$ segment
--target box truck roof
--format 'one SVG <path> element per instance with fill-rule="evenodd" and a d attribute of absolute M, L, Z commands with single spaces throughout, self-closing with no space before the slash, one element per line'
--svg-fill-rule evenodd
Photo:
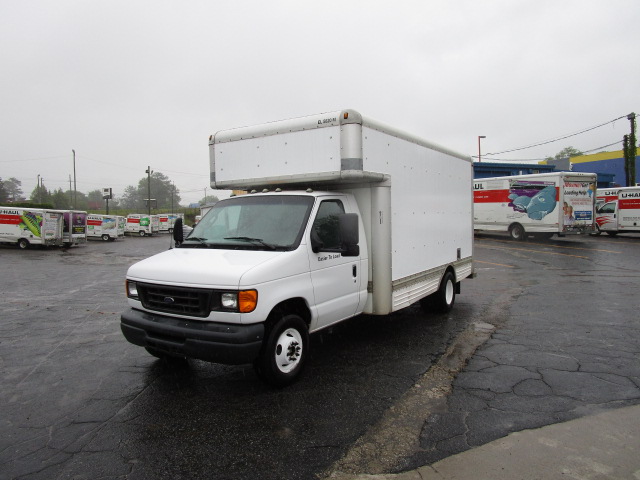
<path fill-rule="evenodd" d="M 392 169 L 377 160 L 372 161 L 372 155 L 379 159 L 386 154 L 394 156 L 386 162 L 402 160 L 396 158 L 399 152 L 404 152 L 409 156 L 413 144 L 423 147 L 435 154 L 443 154 L 449 161 L 461 160 L 471 164 L 471 158 L 395 128 L 365 117 L 353 110 L 338 111 L 220 131 L 210 137 L 211 186 L 215 188 L 236 189 L 257 189 L 278 185 L 314 187 L 346 184 L 382 182 L 389 179 Z M 437 155 L 424 156 L 426 166 Z"/>

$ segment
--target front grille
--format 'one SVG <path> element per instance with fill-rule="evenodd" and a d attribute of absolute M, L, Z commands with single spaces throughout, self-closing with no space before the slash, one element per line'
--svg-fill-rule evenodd
<path fill-rule="evenodd" d="M 210 314 L 212 290 L 192 288 L 167 286 L 138 283 L 137 286 L 142 304 L 146 309 L 157 311 L 191 316 L 206 317 Z"/>

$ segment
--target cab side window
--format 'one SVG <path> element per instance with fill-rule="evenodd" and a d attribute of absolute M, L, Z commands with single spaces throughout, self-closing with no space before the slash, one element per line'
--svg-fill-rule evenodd
<path fill-rule="evenodd" d="M 316 233 L 323 244 L 324 248 L 333 249 L 338 249 L 341 245 L 341 241 L 339 232 L 338 215 L 343 214 L 345 211 L 342 202 L 338 200 L 324 200 L 321 204 L 313 224 L 313 229 Z"/>
<path fill-rule="evenodd" d="M 615 213 L 615 203 L 611 202 L 612 203 L 607 203 L 602 206 L 599 211 L 599 213 Z"/>

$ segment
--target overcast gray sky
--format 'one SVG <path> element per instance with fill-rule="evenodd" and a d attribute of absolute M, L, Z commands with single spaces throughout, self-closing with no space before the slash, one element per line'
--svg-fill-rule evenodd
<path fill-rule="evenodd" d="M 84 192 L 110 186 L 117 195 L 144 176 L 147 166 L 168 176 L 180 190 L 184 203 L 199 200 L 209 188 L 208 137 L 219 130 L 347 108 L 469 155 L 477 155 L 477 135 L 484 135 L 482 155 L 536 144 L 593 127 L 639 110 L 640 63 L 638 59 L 640 4 L 637 0 L 519 0 L 325 1 L 245 0 L 223 1 L 152 0 L 0 0 L 0 133 L 0 178 L 19 178 L 28 197 L 41 174 L 47 189 L 68 188 L 73 171 L 72 148 L 76 151 L 77 190 Z M 625 118 L 586 133 L 539 147 L 498 155 L 494 158 L 519 160 L 550 157 L 568 145 L 586 151 L 620 141 L 630 128 Z M 607 150 L 621 150 L 621 143 Z"/>

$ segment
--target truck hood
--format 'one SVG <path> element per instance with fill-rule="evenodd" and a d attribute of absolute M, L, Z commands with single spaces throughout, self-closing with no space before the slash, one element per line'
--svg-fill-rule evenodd
<path fill-rule="evenodd" d="M 209 288 L 237 288 L 241 283 L 243 276 L 260 265 L 279 263 L 292 252 L 274 252 L 245 250 L 189 249 L 178 249 L 169 250 L 150 257 L 131 266 L 127 273 L 127 278 L 138 281 L 167 284 Z M 253 282 L 260 281 L 260 275 L 250 275 Z M 274 270 L 269 268 L 272 275 Z"/>

